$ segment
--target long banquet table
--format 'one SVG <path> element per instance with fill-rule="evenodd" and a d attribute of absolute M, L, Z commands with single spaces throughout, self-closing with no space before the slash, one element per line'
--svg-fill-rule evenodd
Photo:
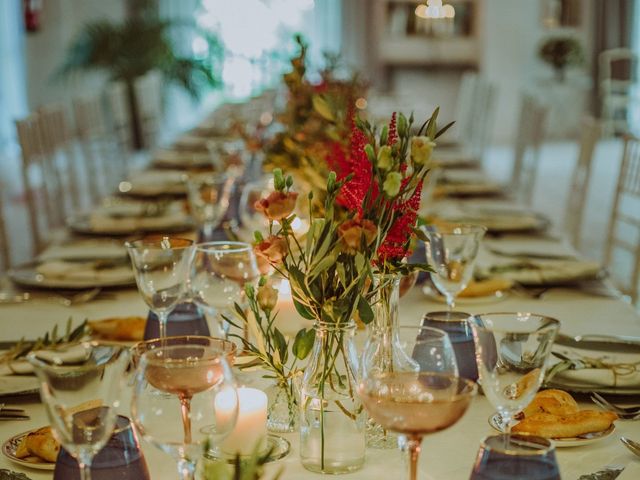
<path fill-rule="evenodd" d="M 472 313 L 487 311 L 528 311 L 545 314 L 560 319 L 563 333 L 573 335 L 591 333 L 623 334 L 640 336 L 640 318 L 631 306 L 614 297 L 594 296 L 575 289 L 557 288 L 551 290 L 540 300 L 513 293 L 498 302 L 490 304 L 465 304 L 459 309 Z M 63 324 L 70 315 L 77 323 L 86 318 L 95 319 L 113 316 L 145 315 L 147 309 L 135 290 L 118 291 L 113 299 L 98 300 L 69 308 L 51 302 L 35 300 L 23 305 L 0 306 L 1 338 L 5 340 L 35 337 L 52 328 L 55 323 Z M 420 478 L 455 480 L 468 478 L 481 438 L 493 432 L 486 421 L 493 409 L 483 396 L 478 396 L 463 419 L 450 429 L 426 437 L 423 446 Z M 592 472 L 607 464 L 638 462 L 623 446 L 618 438 L 624 435 L 640 440 L 640 422 L 617 421 L 615 434 L 599 442 L 582 447 L 557 449 L 557 456 L 563 478 L 570 479 Z M 355 479 L 391 478 L 402 473 L 404 466 L 398 450 L 370 450 L 363 469 L 345 477 Z M 417 323 L 424 313 L 445 308 L 442 304 L 429 301 L 417 286 L 400 301 L 400 323 Z M 48 423 L 42 404 L 28 403 L 23 405 L 31 417 L 29 421 L 0 421 L 0 439 L 4 441 L 11 436 Z M 173 461 L 159 450 L 143 441 L 143 449 L 153 479 L 174 479 L 177 475 Z M 291 443 L 291 453 L 284 459 L 272 465 L 272 470 L 284 465 L 283 479 L 314 478 L 318 475 L 305 471 L 298 460 L 298 434 L 284 435 Z M 515 242 L 526 245 L 538 242 L 547 243 L 550 250 L 561 248 L 555 239 L 547 237 L 519 237 L 513 236 L 491 241 L 507 244 Z M 5 456 L 0 456 L 0 467 L 27 473 L 34 480 L 52 478 L 52 473 L 25 469 L 13 464 Z"/>

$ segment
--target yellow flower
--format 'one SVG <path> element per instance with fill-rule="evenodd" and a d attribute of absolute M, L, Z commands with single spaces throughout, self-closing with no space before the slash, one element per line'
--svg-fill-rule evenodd
<path fill-rule="evenodd" d="M 378 154 L 377 160 L 377 164 L 378 168 L 385 171 L 391 169 L 393 160 L 391 153 L 391 146 L 385 145 L 380 147 Z"/>
<path fill-rule="evenodd" d="M 411 140 L 411 159 L 415 165 L 425 165 L 430 161 L 433 150 L 436 144 L 427 136 L 414 136 Z"/>
<path fill-rule="evenodd" d="M 383 184 L 383 190 L 387 196 L 392 198 L 398 195 L 401 187 L 402 175 L 398 172 L 389 172 L 386 176 L 385 180 Z"/>

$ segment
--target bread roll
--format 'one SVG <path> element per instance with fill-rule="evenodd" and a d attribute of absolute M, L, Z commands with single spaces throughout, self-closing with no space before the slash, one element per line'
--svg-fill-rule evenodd
<path fill-rule="evenodd" d="M 90 327 L 94 333 L 106 340 L 123 341 L 140 341 L 143 339 L 146 322 L 146 318 L 134 316 L 132 317 L 119 317 L 109 318 L 101 320 L 88 322 Z"/>
<path fill-rule="evenodd" d="M 465 289 L 461 291 L 458 296 L 467 298 L 488 296 L 494 294 L 499 291 L 508 291 L 513 285 L 513 281 L 505 279 L 491 279 L 476 281 L 471 281 Z"/>
<path fill-rule="evenodd" d="M 606 431 L 618 417 L 615 413 L 609 412 L 590 410 L 583 410 L 567 415 L 555 415 L 548 413 L 537 413 L 529 417 L 527 417 L 512 428 L 513 433 L 526 433 L 549 438 L 571 438 L 588 433 Z"/>
<path fill-rule="evenodd" d="M 540 413 L 547 413 L 555 415 L 566 415 L 576 413 L 579 409 L 578 404 L 569 393 L 561 390 L 551 389 L 538 392 L 529 406 L 525 408 L 523 412 L 525 418 Z"/>
<path fill-rule="evenodd" d="M 22 439 L 21 443 L 16 450 L 15 456 L 19 458 L 25 458 L 33 455 L 47 462 L 55 463 L 60 449 L 60 445 L 54 437 L 49 426 L 48 426 L 29 433 Z"/>

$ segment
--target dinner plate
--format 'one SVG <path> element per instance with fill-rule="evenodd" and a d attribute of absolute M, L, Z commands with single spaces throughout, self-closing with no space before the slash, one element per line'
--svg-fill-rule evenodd
<path fill-rule="evenodd" d="M 47 462 L 36 457 L 29 457 L 22 459 L 15 456 L 15 453 L 23 437 L 34 431 L 39 429 L 33 429 L 14 436 L 5 441 L 2 446 L 2 451 L 3 455 L 16 464 L 33 469 L 53 471 L 55 468 L 55 462 Z M 33 458 L 33 460 L 29 460 L 29 458 Z"/>
<path fill-rule="evenodd" d="M 83 214 L 70 217 L 67 221 L 67 226 L 75 233 L 83 235 L 110 236 L 127 236 L 138 233 L 160 232 L 167 233 L 177 233 L 187 231 L 193 228 L 192 222 L 188 220 L 181 223 L 177 223 L 173 225 L 165 225 L 156 227 L 152 226 L 141 227 L 133 229 L 109 228 L 103 228 L 96 230 L 91 223 L 89 214 Z"/>
<path fill-rule="evenodd" d="M 640 388 L 630 388 L 612 387 L 589 384 L 581 384 L 562 381 L 558 381 L 555 379 L 550 382 L 544 384 L 545 388 L 553 388 L 560 389 L 575 393 L 592 393 L 594 392 L 602 394 L 621 396 L 640 395 Z"/>
<path fill-rule="evenodd" d="M 455 301 L 455 305 L 475 305 L 490 304 L 502 301 L 509 297 L 509 292 L 500 290 L 488 295 L 472 297 L 457 297 Z M 445 304 L 447 303 L 445 297 L 435 292 L 428 286 L 424 286 L 422 290 L 426 297 L 435 302 Z"/>
<path fill-rule="evenodd" d="M 577 437 L 557 438 L 551 438 L 556 447 L 574 447 L 592 444 L 608 437 L 615 431 L 615 426 L 613 423 L 609 428 L 603 431 L 584 434 Z M 499 432 L 505 433 L 505 431 L 502 419 L 499 413 L 495 413 L 489 417 L 488 421 L 490 426 Z"/>
<path fill-rule="evenodd" d="M 117 278 L 103 278 L 71 279 L 60 277 L 47 277 L 38 272 L 35 264 L 27 264 L 12 268 L 9 272 L 10 279 L 18 285 L 30 287 L 57 289 L 83 289 L 101 287 L 111 287 L 130 286 L 135 284 L 135 279 L 132 271 L 130 275 Z"/>

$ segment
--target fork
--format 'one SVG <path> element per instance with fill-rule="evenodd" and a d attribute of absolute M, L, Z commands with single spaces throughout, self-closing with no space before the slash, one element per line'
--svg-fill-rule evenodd
<path fill-rule="evenodd" d="M 16 408 L 5 408 L 5 404 L 3 402 L 0 406 L 0 420 L 28 420 L 31 418 L 24 413 L 26 412 L 22 409 Z"/>
<path fill-rule="evenodd" d="M 607 411 L 611 411 L 618 414 L 622 419 L 635 419 L 640 418 L 640 406 L 633 406 L 625 407 L 613 404 L 605 398 L 597 393 L 594 392 L 591 396 L 591 400 L 599 406 Z"/>
<path fill-rule="evenodd" d="M 625 437 L 620 437 L 621 442 L 628 448 L 631 452 L 640 457 L 640 445 L 639 443 Z"/>

